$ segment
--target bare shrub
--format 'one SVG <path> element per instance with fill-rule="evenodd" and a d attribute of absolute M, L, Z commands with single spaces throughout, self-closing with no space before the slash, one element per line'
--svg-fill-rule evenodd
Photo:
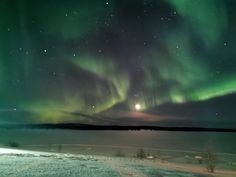
<path fill-rule="evenodd" d="M 136 157 L 140 159 L 142 159 L 146 158 L 146 154 L 144 150 L 143 149 L 139 149 L 137 152 Z"/>
<path fill-rule="evenodd" d="M 19 143 L 18 143 L 14 141 L 10 141 L 5 145 L 7 146 L 15 148 L 18 148 L 20 146 Z"/>
<path fill-rule="evenodd" d="M 125 153 L 120 150 L 117 150 L 117 152 L 115 154 L 116 157 L 125 157 L 126 156 Z"/>
<path fill-rule="evenodd" d="M 209 151 L 207 153 L 206 151 L 205 158 L 206 167 L 207 171 L 213 173 L 216 165 L 216 156 L 213 152 Z"/>

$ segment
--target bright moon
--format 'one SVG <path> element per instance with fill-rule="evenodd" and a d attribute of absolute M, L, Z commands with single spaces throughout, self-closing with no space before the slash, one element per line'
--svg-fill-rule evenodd
<path fill-rule="evenodd" d="M 141 105 L 137 103 L 136 105 L 135 103 L 135 108 L 138 112 L 141 108 Z"/>

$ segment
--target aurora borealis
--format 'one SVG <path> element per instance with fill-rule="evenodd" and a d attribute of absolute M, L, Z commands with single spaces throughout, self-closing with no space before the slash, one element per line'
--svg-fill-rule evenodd
<path fill-rule="evenodd" d="M 180 107 L 184 110 L 186 104 L 190 103 L 194 105 L 207 102 L 212 99 L 220 100 L 236 92 L 236 35 L 235 12 L 234 8 L 236 4 L 235 0 L 101 0 L 97 1 L 93 0 L 42 0 L 38 1 L 28 0 L 1 0 L 0 7 L 0 120 L 5 121 L 59 122 L 74 121 L 88 121 L 75 114 L 80 113 L 91 115 L 95 115 L 113 110 L 131 112 L 135 110 L 135 105 L 140 104 L 140 111 L 147 111 L 165 107 L 165 104 Z M 215 114 L 222 110 L 210 110 L 216 104 L 212 101 L 208 109 Z M 168 116 L 171 112 L 161 113 Z M 230 104 L 229 109 L 234 110 Z M 175 118 L 174 113 L 170 115 Z"/>

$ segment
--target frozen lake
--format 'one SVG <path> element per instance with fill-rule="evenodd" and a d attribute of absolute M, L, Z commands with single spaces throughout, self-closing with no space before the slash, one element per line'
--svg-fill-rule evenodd
<path fill-rule="evenodd" d="M 0 132 L 0 144 L 4 145 L 11 141 L 17 142 L 20 146 L 24 147 L 28 145 L 42 145 L 65 144 L 87 144 L 94 145 L 117 146 L 128 146 L 133 147 L 152 148 L 165 149 L 180 150 L 205 151 L 209 149 L 213 150 L 214 152 L 231 153 L 236 153 L 235 133 L 226 133 L 204 132 L 173 132 L 151 131 L 83 131 L 61 130 L 33 130 L 29 129 L 15 130 L 2 129 Z"/>

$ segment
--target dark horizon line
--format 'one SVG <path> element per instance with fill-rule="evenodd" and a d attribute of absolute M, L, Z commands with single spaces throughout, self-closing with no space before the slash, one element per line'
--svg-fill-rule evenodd
<path fill-rule="evenodd" d="M 135 131 L 147 130 L 156 131 L 174 131 L 179 132 L 181 131 L 188 132 L 236 132 L 236 129 L 232 128 L 225 128 L 205 127 L 189 127 L 169 126 L 154 126 L 142 125 L 144 126 L 138 125 L 125 125 L 127 126 L 119 125 L 96 125 L 90 124 L 70 123 L 59 123 L 55 124 L 51 123 L 46 123 L 44 124 L 2 124 L 1 123 L 0 128 L 9 129 L 53 129 L 74 130 L 101 130 L 101 131 L 105 130 L 110 131 L 108 130 L 125 131 L 130 131 L 128 130 Z"/>

